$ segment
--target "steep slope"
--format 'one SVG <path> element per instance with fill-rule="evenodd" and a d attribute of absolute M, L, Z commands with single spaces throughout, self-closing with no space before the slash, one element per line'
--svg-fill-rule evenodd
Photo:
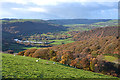
<path fill-rule="evenodd" d="M 89 38 L 100 37 L 113 36 L 118 37 L 116 36 L 120 36 L 118 34 L 118 30 L 119 30 L 117 26 L 112 26 L 114 27 L 107 27 L 97 28 L 92 30 L 86 31 L 76 34 L 76 35 L 72 38 L 77 41 L 91 39 Z"/>
<path fill-rule="evenodd" d="M 89 72 L 91 71 L 86 71 L 79 69 L 74 68 L 72 67 L 66 66 L 56 62 L 57 63 L 53 64 L 53 61 L 49 61 L 41 59 L 39 59 L 39 62 L 36 62 L 37 58 L 33 58 L 21 56 L 17 56 L 16 54 L 16 56 L 8 54 L 2 54 L 2 75 L 3 79 L 6 78 L 115 78 L 115 77 L 104 75 L 99 73 Z"/>
<path fill-rule="evenodd" d="M 111 27 L 97 28 L 92 30 L 86 31 L 79 33 L 73 37 L 73 40 L 76 40 L 76 42 L 62 45 L 52 47 L 52 49 L 56 50 L 62 54 L 66 51 L 68 51 L 66 50 L 70 51 L 76 55 L 79 54 L 90 54 L 94 56 L 97 55 L 95 56 L 102 54 L 106 55 L 110 55 L 115 56 L 120 58 L 120 49 L 119 51 L 120 46 L 119 44 L 120 38 L 118 34 L 118 27 L 114 26 L 116 27 Z"/>

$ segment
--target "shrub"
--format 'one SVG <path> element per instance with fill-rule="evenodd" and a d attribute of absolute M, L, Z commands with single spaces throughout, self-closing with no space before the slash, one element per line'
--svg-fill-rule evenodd
<path fill-rule="evenodd" d="M 103 68 L 104 66 L 103 71 L 107 72 L 111 72 L 109 71 L 116 69 L 114 67 L 114 63 L 108 62 L 106 62 L 102 65 L 104 65 Z"/>
<path fill-rule="evenodd" d="M 75 60 L 72 60 L 70 65 L 78 68 L 82 68 L 80 66 L 80 58 L 76 58 Z"/>
<path fill-rule="evenodd" d="M 89 70 L 90 64 L 90 60 L 86 58 L 84 58 L 80 61 L 81 67 L 82 68 L 86 70 Z"/>
<path fill-rule="evenodd" d="M 72 60 L 70 66 L 75 66 L 73 67 L 77 66 L 77 61 L 76 60 Z"/>
<path fill-rule="evenodd" d="M 32 57 L 45 59 L 49 59 L 49 57 L 48 53 L 49 49 L 38 49 L 34 52 L 36 53 L 33 53 Z"/>
<path fill-rule="evenodd" d="M 23 56 L 25 52 L 26 51 L 22 51 L 17 54 Z"/>
<path fill-rule="evenodd" d="M 13 54 L 15 52 L 12 50 L 8 50 L 7 53 Z"/>
<path fill-rule="evenodd" d="M 66 60 L 61 60 L 60 63 L 65 64 L 66 64 L 65 61 Z"/>
<path fill-rule="evenodd" d="M 29 54 L 29 57 L 32 57 L 32 54 Z"/>
<path fill-rule="evenodd" d="M 95 71 L 95 64 L 96 64 L 98 60 L 95 58 L 93 58 L 90 62 L 90 69 L 91 71 Z"/>
<path fill-rule="evenodd" d="M 61 57 L 62 61 L 61 59 L 60 63 L 65 64 L 70 64 L 71 62 L 71 58 L 70 60 L 69 55 L 65 54 Z"/>
<path fill-rule="evenodd" d="M 27 50 L 26 50 L 24 54 L 25 56 L 29 56 L 29 55 L 32 56 L 32 55 L 37 49 L 29 49 Z M 30 54 L 31 54 L 31 55 L 30 55 Z"/>
<path fill-rule="evenodd" d="M 51 58 L 55 56 L 56 56 L 56 52 L 54 50 L 50 50 L 49 53 L 49 57 Z"/>
<path fill-rule="evenodd" d="M 57 51 L 56 55 L 59 62 L 60 60 L 61 62 L 62 52 L 61 51 Z"/>
<path fill-rule="evenodd" d="M 50 60 L 58 62 L 58 60 L 56 56 L 54 58 L 53 56 Z"/>
<path fill-rule="evenodd" d="M 100 72 L 104 71 L 104 67 L 105 61 L 101 60 L 98 60 L 97 62 L 97 66 L 95 66 L 95 72 Z"/>

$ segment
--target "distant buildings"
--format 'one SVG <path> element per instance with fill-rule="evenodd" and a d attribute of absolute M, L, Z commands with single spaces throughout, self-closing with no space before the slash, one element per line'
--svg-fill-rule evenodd
<path fill-rule="evenodd" d="M 49 42 L 45 42 L 39 41 L 40 42 L 31 41 L 27 41 L 29 40 L 23 41 L 18 39 L 14 39 L 14 41 L 18 42 L 22 43 L 20 42 L 27 43 L 32 43 L 39 44 L 43 44 L 43 43 L 47 44 Z"/>

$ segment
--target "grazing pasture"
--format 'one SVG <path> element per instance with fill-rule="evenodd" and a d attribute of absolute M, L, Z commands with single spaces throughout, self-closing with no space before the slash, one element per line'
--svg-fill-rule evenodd
<path fill-rule="evenodd" d="M 36 62 L 36 60 L 38 60 L 38 58 L 25 57 L 17 55 L 15 56 L 11 54 L 4 54 L 3 52 L 2 57 L 2 77 L 5 78 L 117 78 L 115 77 L 114 77 L 97 73 L 92 72 L 79 69 L 76 69 L 76 68 L 65 65 L 55 62 L 41 59 L 39 59 L 39 61 Z"/>

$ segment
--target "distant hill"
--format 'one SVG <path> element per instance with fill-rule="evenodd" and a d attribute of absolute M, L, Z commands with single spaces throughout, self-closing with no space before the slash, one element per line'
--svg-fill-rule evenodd
<path fill-rule="evenodd" d="M 59 25 L 55 25 L 45 21 L 41 20 L 3 20 L 2 28 L 4 32 L 8 32 L 14 34 L 23 34 L 24 35 L 36 33 L 40 33 L 53 32 L 66 30 L 63 26 Z"/>
<path fill-rule="evenodd" d="M 57 20 L 58 19 L 54 20 L 49 20 L 47 21 L 55 24 L 65 25 L 72 24 L 91 24 L 99 22 L 104 22 L 112 20 L 113 19 L 61 19 Z"/>

